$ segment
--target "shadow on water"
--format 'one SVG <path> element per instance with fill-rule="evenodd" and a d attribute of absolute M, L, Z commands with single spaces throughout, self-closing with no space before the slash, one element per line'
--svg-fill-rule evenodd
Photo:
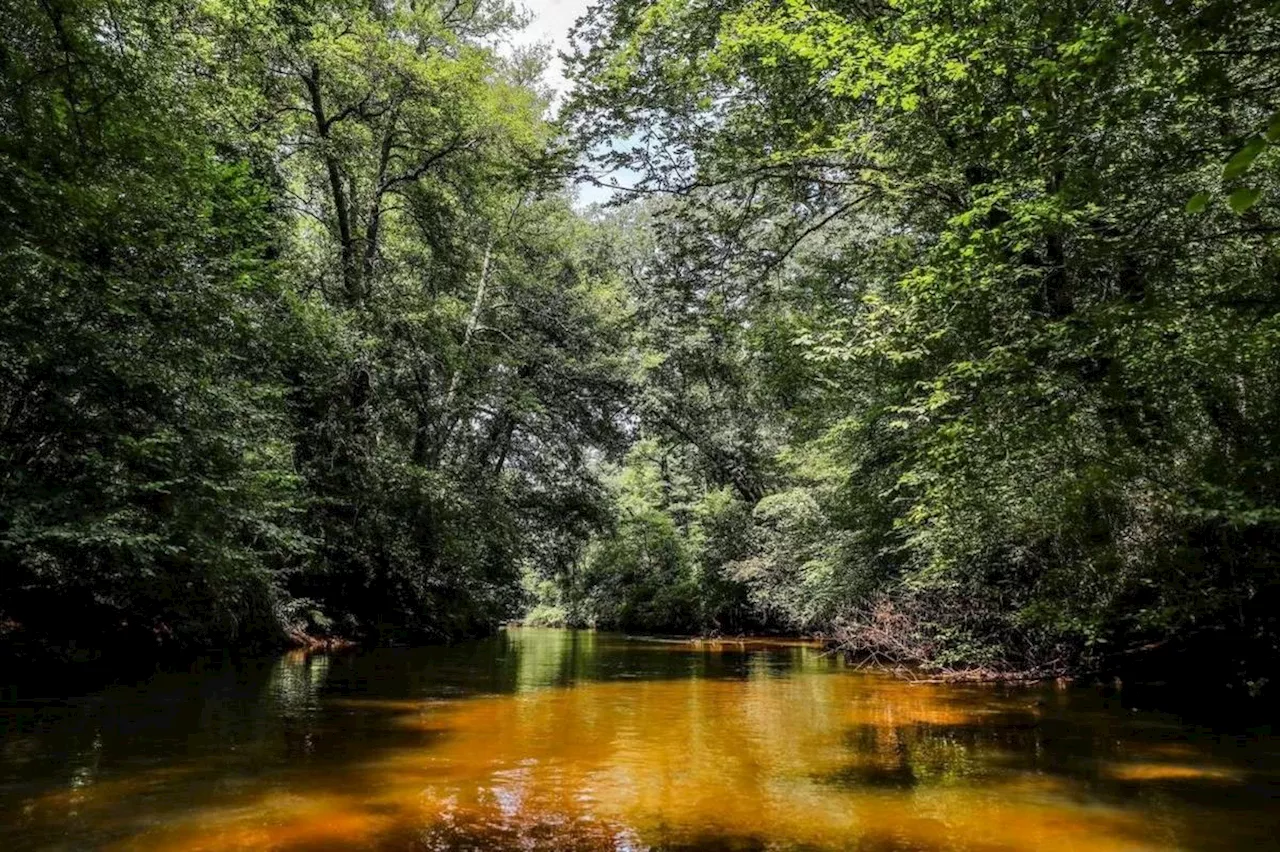
<path fill-rule="evenodd" d="M 314 798 L 346 792 L 361 770 L 391 755 L 424 753 L 448 733 L 444 727 L 402 724 L 404 719 L 447 701 L 566 687 L 579 682 L 744 678 L 762 671 L 783 671 L 797 662 L 797 649 L 775 647 L 679 651 L 670 644 L 638 642 L 593 632 L 519 630 L 460 645 L 329 655 L 292 654 L 270 659 L 204 660 L 183 672 L 163 672 L 77 696 L 49 697 L 58 690 L 74 694 L 74 685 L 40 682 L 4 685 L 0 693 L 0 839 L 11 848 L 89 848 L 127 839 L 216 801 L 223 808 L 252 807 L 267 792 Z"/>
<path fill-rule="evenodd" d="M 348 767 L 373 755 L 399 750 L 428 748 L 443 732 L 407 729 L 392 723 L 398 713 L 373 706 L 346 715 L 323 711 L 319 697 L 328 658 L 296 656 L 200 668 L 196 674 L 163 673 L 134 686 L 115 686 L 101 692 L 68 700 L 20 702 L 0 707 L 0 838 L 11 848 L 87 849 L 125 839 L 191 810 L 196 803 L 251 804 L 267 789 L 317 795 L 344 790 Z"/>
<path fill-rule="evenodd" d="M 1101 690 L 914 685 L 854 670 L 802 643 L 648 643 L 605 633 L 521 629 L 455 646 L 214 663 L 64 699 L 22 699 L 0 702 L 0 839 L 9 849 L 169 849 L 672 850 L 780 850 L 1276 849 L 1280 768 L 1276 741 L 1268 735 L 1231 736 L 1157 713 L 1135 713 Z"/>
<path fill-rule="evenodd" d="M 846 728 L 843 739 L 850 759 L 839 767 L 813 776 L 822 784 L 846 788 L 909 791 L 959 785 L 1003 789 L 1040 785 L 1042 797 L 1133 810 L 1156 807 L 1168 813 L 1213 813 L 1214 819 L 1189 819 L 1178 828 L 1177 847 L 1195 849 L 1280 848 L 1280 781 L 1278 744 L 1268 735 L 1220 734 L 1207 727 L 1185 725 L 1175 716 L 1126 710 L 1117 696 L 1107 689 L 1031 690 L 1009 692 L 1003 702 L 988 700 L 980 712 L 963 721 L 911 720 L 903 724 L 859 723 Z"/>

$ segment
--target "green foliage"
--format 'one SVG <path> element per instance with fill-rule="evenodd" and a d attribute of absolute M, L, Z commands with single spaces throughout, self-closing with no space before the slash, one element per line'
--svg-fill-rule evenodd
<path fill-rule="evenodd" d="M 165 3 L 131 9 L 113 38 L 94 35 L 103 5 L 55 3 L 28 7 L 3 37 L 3 95 L 0 106 L 0 423 L 0 607 L 34 636 L 65 637 L 88 645 L 113 632 L 147 643 L 269 639 L 279 571 L 308 545 L 296 522 L 297 487 L 281 404 L 284 387 L 273 368 L 276 335 L 287 325 L 272 306 L 283 296 L 270 260 L 277 234 L 251 162 L 219 150 L 217 138 L 192 125 L 174 105 L 192 97 L 177 70 L 183 58 L 170 44 L 149 37 L 177 11 Z"/>
<path fill-rule="evenodd" d="M 802 487 L 765 496 L 752 511 L 754 532 L 752 554 L 734 564 L 733 576 L 748 587 L 755 609 L 772 623 L 808 631 L 820 630 L 831 624 L 846 602 L 838 573 L 847 554 L 843 552 L 841 534 L 832 534 L 830 521 L 811 492 Z"/>
<path fill-rule="evenodd" d="M 910 654 L 932 664 L 1053 670 L 1139 659 L 1147 648 L 1214 654 L 1243 683 L 1268 675 L 1278 652 L 1280 341 L 1276 15 L 1268 2 L 1078 2 L 898 0 L 888 3 L 604 0 L 580 25 L 570 68 L 578 83 L 558 125 L 548 121 L 534 58 L 496 53 L 518 17 L 508 4 L 330 0 L 21 0 L 8 12 L 0 52 L 0 626 L 36 644 L 204 646 L 312 633 L 401 641 L 482 630 L 534 603 L 534 620 L 660 631 L 835 630 L 863 638 L 897 630 Z M 578 150 L 592 167 L 636 173 L 635 201 L 587 219 L 574 212 L 564 189 Z"/>
<path fill-rule="evenodd" d="M 1161 3 L 902 0 L 883 4 L 658 1 L 654 3 L 604 2 L 580 26 L 572 69 L 578 85 L 565 121 L 602 169 L 631 168 L 647 201 L 628 220 L 643 231 L 630 266 L 645 354 L 638 407 L 643 428 L 709 490 L 730 486 L 754 510 L 748 550 L 729 574 L 750 588 L 754 611 L 805 629 L 856 622 L 885 595 L 898 598 L 935 663 L 1117 666 L 1137 649 L 1192 650 L 1230 661 L 1231 677 L 1272 670 L 1280 637 L 1274 625 L 1277 553 L 1276 500 L 1277 275 L 1273 90 L 1279 76 L 1274 9 L 1266 2 Z"/>
<path fill-rule="evenodd" d="M 517 612 L 524 599 L 516 581 L 526 560 L 563 565 L 600 518 L 603 494 L 587 453 L 612 444 L 621 389 L 621 299 L 596 228 L 575 216 L 563 192 L 563 170 L 528 61 L 501 59 L 489 45 L 516 24 L 504 3 L 205 0 L 31 0 L 9 9 L 0 49 L 0 619 L 32 649 L 129 645 L 183 647 L 274 642 L 297 632 L 389 639 L 479 631 Z"/>
<path fill-rule="evenodd" d="M 709 492 L 688 503 L 693 484 L 675 470 L 676 459 L 655 454 L 657 442 L 643 439 L 632 447 L 623 465 L 612 471 L 611 482 L 616 515 L 611 529 L 595 538 L 569 570 L 533 583 L 535 606 L 528 617 L 530 621 L 656 632 L 694 632 L 738 629 L 749 615 L 745 588 L 728 575 L 730 563 L 741 554 L 751 525 L 746 507 L 726 489 Z"/>

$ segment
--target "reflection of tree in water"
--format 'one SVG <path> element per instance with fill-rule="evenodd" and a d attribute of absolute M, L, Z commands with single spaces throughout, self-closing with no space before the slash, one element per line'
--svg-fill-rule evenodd
<path fill-rule="evenodd" d="M 917 685 L 847 670 L 811 649 L 730 642 L 684 643 L 634 642 L 606 634 L 512 631 L 490 640 L 452 647 L 254 661 L 155 678 L 139 687 L 106 691 L 5 741 L 0 838 L 48 848 L 279 849 L 591 850 L 787 850 L 1012 850 L 1185 848 L 1194 850 L 1248 848 L 1277 827 L 1267 785 L 1276 776 L 1264 742 L 1242 750 L 1161 716 L 1131 713 L 1090 692 Z"/>
<path fill-rule="evenodd" d="M 597 634 L 593 631 L 571 631 L 548 629 L 526 628 L 506 631 L 504 637 L 508 647 L 516 655 L 518 668 L 517 691 L 524 692 L 541 688 L 565 686 L 590 676 L 587 661 L 595 657 L 597 649 Z"/>
<path fill-rule="evenodd" d="M 324 685 L 330 662 L 328 654 L 311 654 L 300 650 L 283 655 L 272 668 L 266 692 L 269 699 L 273 701 L 280 712 L 291 714 L 302 714 L 315 711 L 318 706 L 318 697 Z"/>
<path fill-rule="evenodd" d="M 1259 813 L 1267 813 L 1279 790 L 1272 767 L 1241 765 L 1242 739 L 1212 737 L 1184 726 L 1171 717 L 1132 715 L 1096 697 L 1081 699 L 1081 692 L 1072 692 L 1070 701 L 1023 700 L 1023 707 L 991 708 L 967 720 L 916 719 L 891 725 L 862 722 L 849 726 L 844 737 L 848 758 L 839 768 L 814 776 L 821 783 L 847 789 L 905 791 L 919 798 L 929 798 L 931 790 L 984 789 L 1077 807 L 1106 807 L 1161 816 L 1149 822 L 1149 842 L 1169 848 L 1220 849 L 1252 848 L 1248 837 L 1268 836 L 1269 829 L 1256 824 Z M 1203 819 L 1191 814 L 1219 813 L 1218 819 Z M 1239 813 L 1239 822 L 1221 815 Z"/>

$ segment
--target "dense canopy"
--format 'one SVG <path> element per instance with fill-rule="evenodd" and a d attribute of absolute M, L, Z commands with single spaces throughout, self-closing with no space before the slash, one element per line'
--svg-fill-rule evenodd
<path fill-rule="evenodd" d="M 24 655 L 142 645 L 186 650 L 333 637 L 396 642 L 481 631 L 506 618 L 661 632 L 803 631 L 831 636 L 857 654 L 945 669 L 1037 676 L 1211 663 L 1212 677 L 1262 691 L 1280 659 L 1280 6 L 1260 0 L 601 0 L 578 24 L 567 66 L 573 89 L 556 111 L 540 82 L 541 52 L 503 48 L 522 12 L 493 0 L 17 0 L 0 36 L 0 639 Z M 623 185 L 606 208 L 574 206 L 573 182 Z"/>

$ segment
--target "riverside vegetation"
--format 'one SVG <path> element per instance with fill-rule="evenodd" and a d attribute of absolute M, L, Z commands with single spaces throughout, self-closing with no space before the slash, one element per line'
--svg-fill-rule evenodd
<path fill-rule="evenodd" d="M 522 22 L 519 9 L 486 0 L 9 0 L 0 37 L 0 637 L 8 654 L 30 658 L 143 648 L 163 652 L 323 639 L 404 642 L 482 632 L 504 618 L 654 632 L 780 631 L 828 634 L 860 654 L 942 670 L 1048 676 L 1082 671 L 1203 672 L 1216 683 L 1264 693 L 1280 658 L 1280 149 L 1280 9 L 1259 0 L 601 0 L 578 24 L 567 70 L 574 86 L 557 111 L 540 81 L 543 51 L 498 48 Z M 573 181 L 624 184 L 605 209 L 575 209 Z"/>

